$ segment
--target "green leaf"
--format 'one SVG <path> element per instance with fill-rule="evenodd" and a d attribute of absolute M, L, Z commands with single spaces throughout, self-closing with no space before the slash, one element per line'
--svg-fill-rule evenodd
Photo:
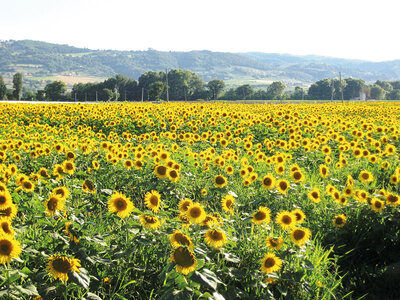
<path fill-rule="evenodd" d="M 102 298 L 93 293 L 89 292 L 86 294 L 86 299 L 91 300 L 102 300 Z"/>
<path fill-rule="evenodd" d="M 85 273 L 87 272 L 77 272 L 71 271 L 73 272 L 69 272 L 68 275 L 72 282 L 76 283 L 77 284 L 85 289 L 87 289 L 89 288 L 90 280 L 89 276 Z"/>
<path fill-rule="evenodd" d="M 197 271 L 194 272 L 190 278 L 192 280 L 202 285 L 212 289 L 216 291 L 218 284 L 222 283 L 221 281 L 216 278 L 215 274 L 207 269 L 203 269 L 201 273 Z"/>

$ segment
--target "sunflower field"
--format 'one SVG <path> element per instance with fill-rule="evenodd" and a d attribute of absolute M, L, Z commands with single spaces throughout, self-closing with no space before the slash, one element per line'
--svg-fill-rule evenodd
<path fill-rule="evenodd" d="M 43 104 L 0 104 L 0 299 L 361 299 L 400 299 L 398 284 L 400 278 L 400 165 L 399 161 L 400 105 L 395 103 L 285 104 L 170 103 Z"/>

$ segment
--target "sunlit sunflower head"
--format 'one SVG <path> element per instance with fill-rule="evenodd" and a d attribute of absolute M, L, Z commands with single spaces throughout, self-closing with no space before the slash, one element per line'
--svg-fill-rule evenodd
<path fill-rule="evenodd" d="M 284 179 L 278 179 L 276 183 L 276 187 L 279 192 L 285 196 L 290 186 L 290 184 L 288 180 Z"/>
<path fill-rule="evenodd" d="M 385 202 L 389 205 L 395 206 L 400 205 L 400 197 L 397 195 L 393 193 L 386 193 L 384 196 L 387 202 Z"/>
<path fill-rule="evenodd" d="M 187 228 L 191 225 L 191 221 L 190 220 L 185 213 L 181 213 L 178 215 L 178 219 L 182 222 L 182 227 Z"/>
<path fill-rule="evenodd" d="M 167 171 L 167 175 L 168 179 L 169 179 L 173 182 L 177 182 L 179 180 L 180 176 L 179 172 L 177 170 L 169 168 Z"/>
<path fill-rule="evenodd" d="M 70 193 L 67 187 L 63 186 L 62 187 L 58 187 L 53 189 L 52 192 L 52 193 L 57 195 L 63 199 L 67 199 L 70 194 Z"/>
<path fill-rule="evenodd" d="M 333 220 L 333 226 L 338 227 L 343 227 L 346 223 L 347 219 L 345 215 L 344 214 L 340 214 L 340 215 L 335 216 Z"/>
<path fill-rule="evenodd" d="M 186 235 L 182 232 L 178 230 L 175 230 L 170 236 L 170 241 L 173 248 L 177 248 L 181 246 L 192 247 L 193 247 L 193 244 L 189 236 Z"/>
<path fill-rule="evenodd" d="M 206 214 L 202 205 L 198 203 L 192 203 L 187 209 L 186 214 L 190 220 L 191 222 L 199 224 L 204 221 L 205 217 L 206 219 Z"/>
<path fill-rule="evenodd" d="M 267 224 L 269 223 L 271 219 L 270 216 L 270 212 L 271 212 L 269 208 L 262 206 L 260 206 L 257 212 L 253 213 L 252 216 L 252 222 L 257 225 Z"/>
<path fill-rule="evenodd" d="M 267 253 L 269 254 L 265 254 L 265 255 L 261 262 L 261 271 L 266 274 L 279 271 L 281 269 L 282 265 L 282 260 L 278 257 L 275 255 L 271 253 Z"/>
<path fill-rule="evenodd" d="M 141 160 L 135 160 L 134 162 L 134 166 L 136 170 L 142 170 L 144 165 L 143 161 Z"/>
<path fill-rule="evenodd" d="M 309 229 L 305 228 L 300 228 L 296 227 L 291 231 L 290 236 L 291 240 L 298 246 L 302 246 L 303 245 L 310 239 L 311 235 L 311 233 Z"/>
<path fill-rule="evenodd" d="M 40 168 L 37 174 L 42 178 L 48 178 L 51 176 L 48 174 L 48 170 L 45 168 Z"/>
<path fill-rule="evenodd" d="M 98 170 L 100 166 L 98 162 L 98 161 L 95 160 L 93 161 L 92 162 L 93 169 Z"/>
<path fill-rule="evenodd" d="M 194 203 L 193 202 L 191 199 L 186 198 L 182 200 L 181 200 L 178 205 L 180 212 L 185 213 L 186 213 L 187 210 L 190 205 Z"/>
<path fill-rule="evenodd" d="M 295 215 L 296 219 L 296 224 L 300 224 L 303 223 L 306 217 L 305 213 L 300 209 L 296 209 L 290 212 L 294 215 Z"/>
<path fill-rule="evenodd" d="M 376 212 L 380 212 L 384 209 L 385 203 L 384 201 L 377 199 L 379 198 L 374 198 L 371 200 L 371 204 L 370 204 L 372 209 Z"/>
<path fill-rule="evenodd" d="M 366 170 L 364 170 L 360 172 L 359 176 L 359 180 L 364 183 L 368 183 L 373 181 L 374 179 L 374 177 L 372 173 Z"/>
<path fill-rule="evenodd" d="M 274 188 L 276 181 L 272 174 L 270 173 L 267 174 L 267 175 L 263 177 L 261 181 L 262 185 L 265 189 L 270 189 Z"/>
<path fill-rule="evenodd" d="M 75 171 L 75 165 L 73 161 L 70 161 L 66 160 L 68 161 L 64 161 L 63 166 L 62 164 L 65 173 L 70 174 L 68 175 L 72 175 Z"/>
<path fill-rule="evenodd" d="M 195 256 L 194 254 L 189 248 L 181 246 L 175 249 L 171 252 L 171 255 L 170 260 L 176 264 L 176 271 L 182 273 L 183 275 L 187 275 L 191 272 L 195 271 L 197 265 L 197 261 Z"/>
<path fill-rule="evenodd" d="M 353 189 L 352 186 L 346 186 L 343 191 L 343 195 L 347 198 L 347 197 L 351 197 L 353 193 Z"/>
<path fill-rule="evenodd" d="M 227 184 L 227 179 L 222 175 L 218 175 L 214 177 L 214 186 L 220 188 L 222 188 L 226 186 Z"/>
<path fill-rule="evenodd" d="M 220 249 L 226 242 L 227 238 L 225 232 L 221 231 L 223 230 L 214 229 L 210 229 L 206 231 L 205 236 L 205 242 L 211 247 L 215 249 Z"/>
<path fill-rule="evenodd" d="M 18 211 L 18 207 L 13 203 L 12 203 L 7 207 L 1 208 L 0 211 L 0 220 L 6 220 L 11 221 L 16 215 Z"/>
<path fill-rule="evenodd" d="M 291 171 L 290 175 L 292 179 L 295 183 L 299 183 L 304 181 L 305 179 L 305 177 L 303 173 L 299 170 L 296 171 L 292 172 Z"/>
<path fill-rule="evenodd" d="M 11 225 L 11 221 L 7 220 L 0 220 L 0 236 L 5 236 L 14 237 L 14 230 L 13 230 Z"/>
<path fill-rule="evenodd" d="M 325 165 L 324 166 L 323 164 L 319 166 L 319 169 L 320 175 L 322 178 L 326 178 L 329 172 L 329 168 Z"/>
<path fill-rule="evenodd" d="M 276 223 L 284 229 L 286 230 L 290 230 L 291 229 L 296 225 L 297 221 L 296 222 L 297 219 L 295 215 L 288 211 L 281 211 L 276 217 Z"/>
<path fill-rule="evenodd" d="M 157 213 L 160 208 L 161 204 L 161 197 L 157 190 L 152 190 L 151 192 L 147 192 L 145 196 L 145 202 L 146 206 L 150 209 L 155 213 Z"/>
<path fill-rule="evenodd" d="M 7 235 L 0 235 L 0 264 L 10 263 L 12 258 L 16 258 L 20 255 L 21 251 L 21 248 L 20 243 L 11 236 Z"/>
<path fill-rule="evenodd" d="M 57 254 L 52 256 L 49 259 L 49 263 L 47 267 L 47 272 L 48 270 L 49 275 L 53 276 L 54 279 L 58 279 L 64 282 L 68 281 L 69 278 L 68 275 L 69 272 L 80 272 L 78 268 L 81 267 L 79 259 L 71 258 L 64 256 L 62 256 Z"/>
<path fill-rule="evenodd" d="M 8 190 L 5 190 L 0 192 L 0 209 L 4 209 L 8 207 L 12 204 L 12 197 Z"/>
<path fill-rule="evenodd" d="M 161 165 L 157 165 L 154 170 L 155 175 L 159 178 L 166 178 L 168 177 L 167 172 L 168 174 L 168 167 Z"/>
<path fill-rule="evenodd" d="M 96 189 L 95 184 L 91 181 L 89 180 L 85 180 L 82 185 L 82 187 L 83 191 L 93 193 L 91 194 L 95 194 L 96 193 Z"/>
<path fill-rule="evenodd" d="M 312 202 L 316 203 L 319 203 L 321 200 L 320 192 L 318 188 L 314 188 L 308 193 L 308 197 Z"/>
<path fill-rule="evenodd" d="M 124 167 L 129 170 L 133 167 L 133 160 L 129 159 L 128 159 L 124 161 Z"/>
<path fill-rule="evenodd" d="M 129 216 L 133 210 L 134 209 L 134 205 L 130 200 L 130 198 L 126 197 L 124 194 L 116 192 L 115 191 L 108 202 L 109 212 L 116 213 L 121 218 L 125 218 Z"/>
<path fill-rule="evenodd" d="M 139 216 L 139 220 L 142 225 L 143 226 L 147 228 L 156 229 L 158 229 L 161 225 L 161 223 L 157 216 L 153 216 L 145 214 Z"/>
<path fill-rule="evenodd" d="M 233 206 L 235 202 L 235 198 L 232 195 L 228 194 L 224 196 L 221 201 L 222 207 L 222 209 L 226 212 L 232 214 L 230 215 L 234 215 Z"/>
<path fill-rule="evenodd" d="M 268 237 L 266 239 L 266 246 L 271 250 L 279 250 L 283 244 L 283 240 L 284 241 L 282 237 L 280 237 L 276 238 Z"/>
<path fill-rule="evenodd" d="M 54 193 L 51 193 L 47 201 L 45 203 L 44 201 L 45 210 L 46 214 L 53 216 L 57 211 L 59 212 L 63 210 L 64 210 L 65 202 L 65 200 L 61 197 L 58 195 Z"/>

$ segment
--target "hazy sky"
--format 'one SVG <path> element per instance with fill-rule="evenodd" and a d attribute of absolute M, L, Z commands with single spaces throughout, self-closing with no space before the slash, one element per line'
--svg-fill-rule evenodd
<path fill-rule="evenodd" d="M 400 59 L 400 0 L 363 1 L 355 0 L 246 0 L 242 1 L 210 0 L 193 1 L 189 0 L 130 0 L 0 0 L 0 39 L 31 39 L 97 49 L 142 50 L 153 48 L 158 50 L 177 51 L 204 50 L 234 52 L 258 51 L 270 53 L 311 54 L 378 61 Z"/>

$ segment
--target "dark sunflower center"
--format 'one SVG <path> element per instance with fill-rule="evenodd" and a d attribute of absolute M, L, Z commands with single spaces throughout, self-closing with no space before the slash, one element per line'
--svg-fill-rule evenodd
<path fill-rule="evenodd" d="M 6 233 L 11 233 L 11 231 L 8 224 L 9 223 L 3 222 L 1 225 L 2 230 Z"/>
<path fill-rule="evenodd" d="M 221 185 L 225 183 L 225 181 L 223 177 L 221 176 L 217 176 L 215 180 L 216 184 Z"/>
<path fill-rule="evenodd" d="M 302 215 L 300 213 L 296 212 L 295 214 L 297 222 L 298 221 L 302 219 Z"/>
<path fill-rule="evenodd" d="M 362 176 L 363 179 L 367 180 L 369 178 L 369 174 L 367 173 L 363 173 Z"/>
<path fill-rule="evenodd" d="M 287 183 L 285 182 L 280 182 L 279 185 L 282 190 L 286 190 L 288 187 Z"/>
<path fill-rule="evenodd" d="M 167 168 L 164 166 L 158 166 L 157 169 L 157 173 L 162 176 L 164 176 L 166 174 Z"/>
<path fill-rule="evenodd" d="M 6 203 L 6 199 L 7 200 L 5 196 L 4 195 L 0 195 L 0 204 L 2 204 Z"/>
<path fill-rule="evenodd" d="M 175 170 L 171 170 L 169 173 L 170 176 L 175 179 L 176 177 L 177 179 L 178 175 L 176 171 Z"/>
<path fill-rule="evenodd" d="M 269 242 L 272 247 L 276 247 L 278 245 L 278 241 L 274 239 L 270 239 Z"/>
<path fill-rule="evenodd" d="M 282 222 L 287 225 L 291 224 L 292 222 L 292 218 L 290 216 L 286 215 L 285 214 L 282 218 Z"/>
<path fill-rule="evenodd" d="M 178 243 L 182 245 L 187 245 L 187 247 L 190 243 L 189 244 L 189 240 L 186 236 L 181 233 L 176 233 L 174 237 L 175 237 L 175 239 Z"/>
<path fill-rule="evenodd" d="M 341 217 L 337 217 L 339 218 L 336 218 L 335 223 L 338 225 L 342 225 L 343 223 L 343 219 Z"/>
<path fill-rule="evenodd" d="M 228 199 L 225 204 L 228 209 L 231 209 L 232 207 L 232 200 Z"/>
<path fill-rule="evenodd" d="M 68 272 L 71 268 L 71 267 L 70 263 L 66 260 L 61 258 L 57 258 L 52 262 L 52 266 L 57 272 L 64 273 L 64 274 Z"/>
<path fill-rule="evenodd" d="M 27 189 L 31 189 L 32 188 L 32 184 L 30 182 L 26 181 L 24 181 L 23 184 L 24 188 Z"/>
<path fill-rule="evenodd" d="M 298 240 L 296 241 L 303 239 L 305 235 L 305 232 L 302 230 L 296 230 L 293 235 L 295 240 Z"/>
<path fill-rule="evenodd" d="M 68 171 L 69 169 L 69 171 L 73 169 L 73 165 L 69 163 L 68 162 L 65 166 Z"/>
<path fill-rule="evenodd" d="M 3 255 L 9 255 L 11 253 L 12 249 L 12 243 L 10 241 L 6 240 L 1 240 L 0 243 L 0 254 Z"/>
<path fill-rule="evenodd" d="M 190 215 L 192 218 L 196 218 L 200 217 L 201 213 L 201 209 L 199 207 L 195 207 L 190 210 Z"/>
<path fill-rule="evenodd" d="M 295 172 L 293 175 L 294 179 L 298 180 L 302 178 L 300 177 L 302 177 L 300 172 Z"/>
<path fill-rule="evenodd" d="M 154 195 L 153 194 L 150 198 L 150 202 L 153 206 L 157 206 L 158 204 L 158 197 Z"/>
<path fill-rule="evenodd" d="M 158 222 L 157 221 L 154 217 L 150 216 L 145 216 L 145 221 L 150 224 L 154 224 Z"/>
<path fill-rule="evenodd" d="M 178 265 L 185 268 L 193 266 L 195 262 L 195 258 L 189 249 L 181 247 L 175 250 L 173 256 L 176 263 Z"/>
<path fill-rule="evenodd" d="M 118 198 L 118 199 L 115 200 L 115 205 L 118 210 L 124 210 L 127 206 L 127 204 L 125 200 L 123 199 Z"/>
<path fill-rule="evenodd" d="M 392 203 L 397 202 L 397 197 L 393 195 L 389 195 L 387 199 L 387 201 Z"/>
<path fill-rule="evenodd" d="M 6 217 L 10 216 L 12 212 L 12 208 L 10 207 L 7 208 L 3 210 L 0 210 L 0 216 L 6 216 Z"/>
<path fill-rule="evenodd" d="M 375 202 L 374 205 L 376 208 L 381 208 L 382 206 L 383 205 L 379 202 Z"/>
<path fill-rule="evenodd" d="M 219 241 L 223 240 L 223 236 L 222 232 L 221 232 L 217 230 L 212 230 L 210 234 L 211 239 L 215 241 Z"/>
<path fill-rule="evenodd" d="M 258 211 L 254 216 L 255 219 L 259 221 L 266 219 L 266 213 L 261 211 Z"/>
<path fill-rule="evenodd" d="M 187 201 L 182 204 L 182 209 L 185 211 L 187 211 L 188 207 L 190 206 L 191 202 Z"/>
<path fill-rule="evenodd" d="M 275 260 L 272 258 L 267 258 L 264 263 L 264 265 L 266 268 L 270 268 L 274 266 L 275 264 Z"/>
<path fill-rule="evenodd" d="M 311 194 L 314 199 L 317 199 L 318 197 L 318 193 L 316 192 L 312 192 L 312 194 Z"/>
<path fill-rule="evenodd" d="M 52 198 L 48 201 L 47 206 L 47 207 L 49 211 L 53 211 L 56 210 L 58 202 L 58 199 L 56 198 Z"/>
<path fill-rule="evenodd" d="M 327 172 L 327 169 L 326 168 L 322 168 L 321 172 L 322 170 L 322 174 L 324 174 L 324 176 Z"/>

